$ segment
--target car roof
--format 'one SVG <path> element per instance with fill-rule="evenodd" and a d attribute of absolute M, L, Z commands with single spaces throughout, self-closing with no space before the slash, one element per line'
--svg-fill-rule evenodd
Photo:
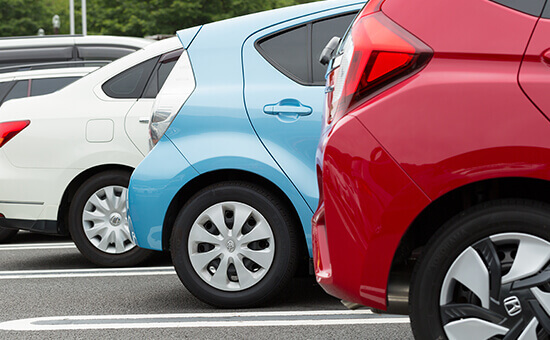
<path fill-rule="evenodd" d="M 14 37 L 0 38 L 0 49 L 21 48 L 43 47 L 65 45 L 108 45 L 133 47 L 139 50 L 155 41 L 149 39 L 133 37 L 99 35 L 76 36 L 78 35 L 61 35 L 59 36 L 43 36 L 21 37 Z"/>
<path fill-rule="evenodd" d="M 51 78 L 82 76 L 86 75 L 98 69 L 100 67 L 69 67 L 67 68 L 47 69 L 37 70 L 21 71 L 5 73 L 0 75 L 0 82 L 4 82 L 14 80 L 30 79 Z"/>

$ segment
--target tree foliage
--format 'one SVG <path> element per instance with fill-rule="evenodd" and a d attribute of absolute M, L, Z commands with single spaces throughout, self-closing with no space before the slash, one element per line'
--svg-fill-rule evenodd
<path fill-rule="evenodd" d="M 317 0 L 87 0 L 87 8 L 88 34 L 97 34 L 143 36 L 157 34 L 174 34 L 177 30 L 227 18 Z M 43 28 L 47 34 L 53 34 L 52 20 L 53 14 L 58 14 L 61 19 L 60 34 L 69 34 L 69 0 L 36 0 L 32 1 L 14 0 L 0 0 L 0 36 L 35 35 L 39 28 Z M 76 33 L 80 32 L 81 22 L 80 1 L 75 0 Z"/>

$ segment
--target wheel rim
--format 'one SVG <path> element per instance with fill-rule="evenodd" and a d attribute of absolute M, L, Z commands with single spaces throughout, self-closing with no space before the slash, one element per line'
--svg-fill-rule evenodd
<path fill-rule="evenodd" d="M 188 253 L 192 266 L 201 279 L 214 288 L 225 291 L 240 291 L 251 287 L 258 283 L 267 273 L 272 265 L 275 253 L 275 244 L 272 230 L 266 219 L 255 209 L 249 205 L 237 202 L 224 202 L 213 205 L 200 214 L 194 222 L 190 231 L 188 243 Z"/>
<path fill-rule="evenodd" d="M 443 282 L 440 297 L 440 314 L 444 331 L 449 339 L 486 339 L 501 335 L 508 339 L 548 339 L 550 330 L 550 243 L 536 236 L 520 233 L 504 233 L 485 238 L 464 250 L 455 260 L 449 269 Z"/>
<path fill-rule="evenodd" d="M 87 201 L 84 206 L 82 217 L 84 232 L 89 242 L 96 248 L 104 253 L 113 254 L 120 254 L 128 252 L 136 246 L 131 239 L 126 212 L 127 188 L 120 186 L 107 186 L 96 191 Z"/>

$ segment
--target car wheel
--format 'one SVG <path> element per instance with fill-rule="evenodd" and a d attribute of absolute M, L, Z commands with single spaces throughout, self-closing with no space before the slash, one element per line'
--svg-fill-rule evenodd
<path fill-rule="evenodd" d="M 5 243 L 11 240 L 18 232 L 18 230 L 16 229 L 4 228 L 0 227 L 0 243 Z"/>
<path fill-rule="evenodd" d="M 74 196 L 69 209 L 69 230 L 73 240 L 80 251 L 87 259 L 96 264 L 103 266 L 115 267 L 132 266 L 139 264 L 151 256 L 153 252 L 149 250 L 139 248 L 132 242 L 127 219 L 126 202 L 130 173 L 121 171 L 112 171 L 98 174 L 92 177 L 82 184 Z"/>
<path fill-rule="evenodd" d="M 295 225 L 286 205 L 269 192 L 258 186 L 242 182 L 225 182 L 208 187 L 193 196 L 181 210 L 175 222 L 171 238 L 171 250 L 173 262 L 179 277 L 188 290 L 198 298 L 211 305 L 224 308 L 239 308 L 260 305 L 277 295 L 289 282 L 296 270 L 298 249 Z"/>
<path fill-rule="evenodd" d="M 550 339 L 550 206 L 523 200 L 507 200 L 487 203 L 471 209 L 448 222 L 440 233 L 432 238 L 415 269 L 412 280 L 410 296 L 411 327 L 417 339 Z"/>

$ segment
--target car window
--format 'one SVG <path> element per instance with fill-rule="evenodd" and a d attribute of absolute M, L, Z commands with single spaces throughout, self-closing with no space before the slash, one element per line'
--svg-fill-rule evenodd
<path fill-rule="evenodd" d="M 155 57 L 126 70 L 112 78 L 103 84 L 102 88 L 106 95 L 113 98 L 125 99 L 134 98 L 140 98 L 159 57 Z"/>
<path fill-rule="evenodd" d="M 160 91 L 166 80 L 182 53 L 184 49 L 178 49 L 178 50 L 167 53 L 162 56 L 159 60 L 159 62 L 150 79 L 146 89 L 143 95 L 143 98 L 155 98 Z"/>
<path fill-rule="evenodd" d="M 110 46 L 77 46 L 78 58 L 82 60 L 115 60 L 127 55 L 131 53 L 136 51 L 136 49 L 128 47 Z"/>
<path fill-rule="evenodd" d="M 319 63 L 320 53 L 332 37 L 337 36 L 343 36 L 347 28 L 353 20 L 357 12 L 355 11 L 347 14 L 335 16 L 330 18 L 309 22 L 308 24 L 295 27 L 288 30 L 270 35 L 260 40 L 256 43 L 256 47 L 259 53 L 270 63 L 281 72 L 293 80 L 303 85 L 324 85 L 324 79 L 326 68 Z"/>
<path fill-rule="evenodd" d="M 308 51 L 307 47 L 308 33 L 308 27 L 304 25 L 273 36 L 259 43 L 261 49 L 265 58 L 278 69 L 291 78 L 301 83 L 310 83 L 308 71 Z"/>
<path fill-rule="evenodd" d="M 52 93 L 70 84 L 81 77 L 63 77 L 61 78 L 55 78 L 35 79 L 31 81 L 31 89 L 30 96 L 35 96 L 47 94 Z"/>
<path fill-rule="evenodd" d="M 325 81 L 326 66 L 321 64 L 319 60 L 321 53 L 331 38 L 335 36 L 342 37 L 349 26 L 355 17 L 357 13 L 351 13 L 346 15 L 335 17 L 325 20 L 314 22 L 312 28 L 312 54 L 313 76 L 313 83 L 323 85 Z"/>
<path fill-rule="evenodd" d="M 73 56 L 73 46 L 61 46 L 59 47 L 37 48 L 21 48 L 0 50 L 0 67 L 3 67 L 13 65 L 17 65 L 39 63 L 49 62 L 68 61 L 72 60 Z"/>
<path fill-rule="evenodd" d="M 6 81 L 8 82 L 4 82 L 0 83 L 0 103 L 2 103 L 3 99 L 7 93 L 8 93 L 11 88 L 13 84 L 13 82 L 11 81 Z"/>
<path fill-rule="evenodd" d="M 9 92 L 4 99 L 3 102 L 13 99 L 21 98 L 30 96 L 29 95 L 29 81 L 27 80 L 20 80 L 22 81 L 17 81 L 16 83 Z"/>

